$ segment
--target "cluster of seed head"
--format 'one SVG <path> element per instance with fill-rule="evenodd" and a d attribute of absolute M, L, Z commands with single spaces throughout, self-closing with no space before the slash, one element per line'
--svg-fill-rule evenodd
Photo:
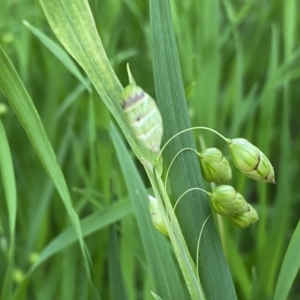
<path fill-rule="evenodd" d="M 231 139 L 227 139 L 229 150 L 232 160 L 237 168 L 246 175 L 251 178 L 258 181 L 263 182 L 275 183 L 274 170 L 268 158 L 255 146 L 245 139 L 241 138 Z M 212 193 L 208 193 L 211 203 L 212 208 L 219 214 L 228 216 L 231 221 L 240 227 L 245 228 L 258 221 L 259 217 L 256 211 L 244 198 L 241 194 L 237 193 L 233 187 L 228 185 L 220 185 L 213 190 Z M 209 148 L 198 154 L 203 175 L 203 176 L 208 182 L 225 183 L 231 180 L 232 173 L 230 165 L 219 149 L 215 148 Z"/>

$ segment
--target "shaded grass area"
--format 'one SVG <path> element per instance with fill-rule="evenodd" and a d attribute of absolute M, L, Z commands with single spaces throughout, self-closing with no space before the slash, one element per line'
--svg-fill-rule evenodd
<path fill-rule="evenodd" d="M 232 183 L 259 212 L 260 222 L 246 230 L 236 229 L 224 219 L 220 222 L 220 234 L 239 299 L 272 299 L 281 262 L 289 240 L 299 219 L 300 192 L 298 183 L 300 142 L 298 137 L 299 127 L 298 108 L 300 63 L 298 4 L 294 1 L 285 2 L 235 1 L 188 1 L 171 1 L 172 11 L 182 70 L 192 124 L 212 127 L 228 137 L 244 137 L 260 147 L 274 165 L 277 185 L 271 186 L 252 182 L 235 171 Z M 125 182 L 110 137 L 109 129 L 110 115 L 94 90 L 89 93 L 65 67 L 21 22 L 26 19 L 56 42 L 37 1 L 5 2 L 1 3 L 0 34 L 1 44 L 13 62 L 33 100 L 61 166 L 74 203 L 74 209 L 82 219 L 109 208 L 111 204 L 128 196 Z M 1 116 L 10 147 L 15 173 L 18 202 L 16 229 L 15 279 L 14 288 L 18 286 L 21 272 L 26 273 L 34 259 L 34 253 L 41 253 L 49 243 L 71 225 L 58 194 L 49 180 L 16 117 L 9 107 L 7 113 Z M 124 299 L 153 299 L 149 292 L 152 286 L 135 216 L 121 216 L 114 227 L 105 227 L 86 238 L 97 288 L 103 299 L 120 299 L 113 289 L 119 281 L 124 281 Z M 128 81 L 124 66 L 128 60 L 137 83 L 153 96 L 154 90 L 148 1 L 90 1 L 96 24 L 109 58 L 122 84 L 126 85 Z M 75 299 L 92 299 L 88 291 L 89 285 L 79 247 L 75 244 L 45 261 L 30 277 L 26 296 L 39 299 Z M 5 201 L 0 201 L 0 228 L 1 240 L 0 269 L 5 270 L 8 261 L 9 221 Z M 195 132 L 195 138 L 203 137 L 207 146 L 217 146 L 225 150 L 225 144 L 210 133 Z M 297 280 L 288 299 L 297 299 L 299 288 Z M 119 270 L 110 254 L 120 253 Z M 141 167 L 137 162 L 142 179 L 149 186 Z M 5 199 L 4 188 L 0 185 L 0 199 Z M 1 286 L 5 275 L 0 273 Z M 0 101 L 8 105 L 1 94 Z"/>

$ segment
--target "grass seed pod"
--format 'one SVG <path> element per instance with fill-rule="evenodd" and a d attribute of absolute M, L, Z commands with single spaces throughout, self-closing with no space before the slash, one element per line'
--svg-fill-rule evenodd
<path fill-rule="evenodd" d="M 154 99 L 146 93 L 139 87 L 133 84 L 129 84 L 124 90 L 122 94 L 122 100 L 121 105 L 125 115 L 126 120 L 128 124 L 131 128 L 136 138 L 147 148 L 151 150 L 156 153 L 159 153 L 160 149 L 161 142 L 163 134 L 163 126 L 162 117 Z"/>
<path fill-rule="evenodd" d="M 228 216 L 229 219 L 236 225 L 242 228 L 246 228 L 250 226 L 252 224 L 256 223 L 259 219 L 257 212 L 250 204 L 248 204 L 249 208 L 249 211 L 241 215 L 232 216 Z"/>
<path fill-rule="evenodd" d="M 248 211 L 249 211 L 249 205 L 241 194 L 237 192 L 232 186 L 228 185 L 222 185 L 215 188 L 209 195 L 211 201 L 211 205 L 214 210 L 219 214 L 228 216 L 229 215 L 240 215 Z"/>
<path fill-rule="evenodd" d="M 164 221 L 156 198 L 151 196 L 152 195 L 148 195 L 149 203 L 149 208 L 151 215 L 152 222 L 155 228 L 165 235 L 168 236 L 168 233 L 166 225 Z"/>
<path fill-rule="evenodd" d="M 232 172 L 229 163 L 220 150 L 216 148 L 207 148 L 199 154 L 201 168 L 203 175 L 204 179 L 209 182 L 224 183 L 230 181 L 232 176 Z"/>
<path fill-rule="evenodd" d="M 247 176 L 255 180 L 263 182 L 275 183 L 274 170 L 270 162 L 266 156 L 255 146 L 245 139 L 241 138 L 234 138 L 236 139 L 229 140 L 228 143 L 229 150 L 233 161 L 237 168 L 243 172 Z"/>

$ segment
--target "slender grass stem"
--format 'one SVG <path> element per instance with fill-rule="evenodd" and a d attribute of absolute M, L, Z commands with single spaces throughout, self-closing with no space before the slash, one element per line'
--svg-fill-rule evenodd
<path fill-rule="evenodd" d="M 225 137 L 221 134 L 215 130 L 208 127 L 205 127 L 200 126 L 196 127 L 192 127 L 181 131 L 176 134 L 167 141 L 162 148 L 157 157 L 156 159 L 157 161 L 162 154 L 164 150 L 171 141 L 181 134 L 186 132 L 199 129 L 200 130 L 207 130 L 212 132 L 216 134 L 222 138 L 222 139 L 228 143 L 231 141 L 231 140 Z"/>
<path fill-rule="evenodd" d="M 198 152 L 195 150 L 191 148 L 185 148 L 181 150 L 174 156 L 174 157 L 171 162 L 167 170 L 165 179 L 164 183 L 165 189 L 166 187 L 167 181 L 170 170 L 174 162 L 179 155 L 183 152 L 187 150 L 190 150 L 198 155 Z"/>
<path fill-rule="evenodd" d="M 207 194 L 207 195 L 211 195 L 211 193 L 206 191 L 206 190 L 203 189 L 198 187 L 193 188 L 189 189 L 186 191 L 179 197 L 175 203 L 174 207 L 173 208 L 171 219 L 171 226 L 172 224 L 173 218 L 175 214 L 175 210 L 180 200 L 188 193 L 192 191 L 197 190 L 201 191 Z"/>
<path fill-rule="evenodd" d="M 200 243 L 203 231 L 205 226 L 207 222 L 210 218 L 211 216 L 212 218 L 212 214 L 210 214 L 206 219 L 203 224 L 201 228 L 201 230 L 199 234 L 199 238 L 197 242 L 197 249 L 196 254 L 197 252 L 196 260 L 197 276 L 199 281 L 200 281 L 199 274 L 199 255 Z"/>

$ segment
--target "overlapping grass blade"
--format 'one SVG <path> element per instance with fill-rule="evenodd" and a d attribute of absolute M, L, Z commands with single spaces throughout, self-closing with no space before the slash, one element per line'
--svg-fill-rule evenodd
<path fill-rule="evenodd" d="M 81 220 L 82 233 L 84 237 L 104 228 L 111 224 L 120 220 L 126 216 L 132 213 L 132 206 L 128 200 L 124 200 L 113 204 L 100 211 L 98 211 L 87 217 Z M 39 255 L 39 259 L 35 262 L 25 276 L 27 277 L 39 266 L 46 260 L 52 256 L 65 249 L 77 240 L 76 232 L 73 227 L 69 227 L 63 232 L 51 241 L 43 250 Z"/>
<path fill-rule="evenodd" d="M 300 244 L 300 221 L 299 221 L 291 239 L 283 260 L 279 274 L 275 289 L 274 300 L 288 299 L 288 295 L 294 280 L 300 268 L 300 258 L 299 254 Z"/>
<path fill-rule="evenodd" d="M 158 104 L 162 112 L 164 121 L 164 142 L 179 131 L 191 127 L 190 123 L 184 92 L 176 45 L 168 1 L 151 0 L 150 4 L 153 51 L 155 85 Z M 217 232 L 213 224 L 209 222 L 203 232 L 199 256 L 199 260 L 200 264 L 199 269 L 200 279 L 208 299 L 235 299 L 236 295 L 231 277 L 227 266 L 224 257 Z M 210 213 L 208 201 L 203 193 L 195 191 L 186 195 L 178 205 L 178 219 L 191 254 L 196 262 L 196 255 L 197 243 L 203 223 Z M 194 187 L 203 187 L 199 164 L 194 154 L 185 152 L 175 162 L 170 173 L 170 180 L 175 201 L 188 189 Z M 191 132 L 177 137 L 166 149 L 164 156 L 166 163 L 169 164 L 178 151 L 186 147 L 196 148 Z"/>
<path fill-rule="evenodd" d="M 75 64 L 69 56 L 61 46 L 56 43 L 37 28 L 32 25 L 28 22 L 27 21 L 23 21 L 24 25 L 42 42 L 44 46 L 52 52 L 57 58 L 70 72 L 72 74 L 80 81 L 89 92 L 91 92 L 91 89 L 87 80 L 83 77 Z"/>
<path fill-rule="evenodd" d="M 112 224 L 109 229 L 109 247 L 108 252 L 109 250 L 108 256 L 109 272 L 110 282 L 111 300 L 117 300 L 121 299 L 128 300 L 127 292 L 124 283 L 122 272 L 120 267 L 119 250 L 119 243 L 117 229 L 116 224 Z"/>
<path fill-rule="evenodd" d="M 17 205 L 16 186 L 14 173 L 13 164 L 8 142 L 3 124 L 0 119 L 0 167 L 1 175 L 5 192 L 7 207 L 8 211 L 9 227 L 9 246 L 7 256 L 7 265 L 4 282 L 2 287 L 1 296 L 2 299 L 12 299 L 13 277 L 14 262 L 15 248 L 15 230 L 17 209 Z"/>
<path fill-rule="evenodd" d="M 82 233 L 83 237 L 87 236 L 99 230 L 103 229 L 127 216 L 133 212 L 131 204 L 128 200 L 123 200 L 115 203 L 111 205 L 100 211 L 98 211 L 81 220 Z M 39 255 L 38 259 L 31 267 L 26 273 L 22 282 L 19 286 L 16 295 L 16 299 L 23 299 L 25 290 L 30 276 L 41 264 L 54 255 L 64 250 L 72 244 L 77 241 L 77 233 L 73 227 L 69 227 L 50 242 L 43 250 Z"/>
<path fill-rule="evenodd" d="M 145 153 L 145 149 L 136 143 L 132 134 L 125 122 L 118 100 L 120 99 L 122 88 L 110 65 L 97 32 L 90 10 L 86 1 L 79 0 L 73 1 L 42 1 L 41 2 L 49 22 L 56 35 L 65 47 L 84 69 L 93 83 L 102 99 L 110 110 L 118 122 L 132 147 L 138 157 L 144 157 Z M 174 287 L 180 287 L 180 284 L 176 280 L 177 276 L 176 271 L 172 272 L 168 272 L 168 276 L 165 275 L 165 271 L 171 268 L 169 266 L 165 268 L 160 267 L 160 272 L 153 272 L 152 277 L 161 292 L 167 295 L 172 295 L 172 299 L 183 296 L 181 291 L 174 292 Z M 157 253 L 156 258 L 152 255 L 151 266 L 157 261 L 158 256 L 163 255 L 159 252 L 155 251 Z M 170 284 L 169 280 L 177 282 L 176 284 Z M 168 261 L 172 264 L 170 259 L 167 258 L 162 261 Z M 153 154 L 149 154 L 154 160 L 155 156 Z M 156 241 L 151 234 L 152 242 Z M 152 225 L 148 222 L 148 226 L 152 229 Z M 156 247 L 152 243 L 150 247 Z M 173 286 L 171 290 L 170 286 Z"/>
<path fill-rule="evenodd" d="M 273 137 L 271 134 L 275 116 L 276 91 L 279 81 L 274 79 L 276 72 L 278 72 L 279 48 L 279 40 L 277 27 L 273 26 L 272 31 L 271 47 L 269 64 L 268 73 L 268 79 L 262 92 L 260 96 L 260 113 L 261 111 L 260 120 L 260 133 L 258 137 L 258 143 L 263 152 L 269 157 L 270 153 L 271 138 Z M 265 243 L 267 240 L 268 235 L 267 222 L 267 209 L 268 205 L 267 200 L 267 185 L 262 185 L 258 187 L 260 196 L 260 218 L 258 236 L 257 240 L 258 244 L 259 253 L 261 253 L 265 247 Z"/>
<path fill-rule="evenodd" d="M 155 155 L 137 142 L 125 119 L 119 103 L 123 89 L 121 84 L 118 79 L 113 70 L 106 54 L 101 40 L 98 34 L 88 2 L 85 0 L 40 0 L 48 21 L 57 37 L 70 54 L 82 67 L 95 87 L 100 96 L 118 123 L 136 155 L 140 158 L 145 156 L 145 151 L 151 160 L 155 160 Z"/>
<path fill-rule="evenodd" d="M 57 160 L 42 123 L 31 99 L 12 64 L 0 46 L 0 88 L 12 107 L 24 129 L 42 164 L 57 190 L 65 206 L 67 212 L 76 231 L 83 255 L 88 274 L 90 274 L 90 270 L 88 264 L 79 220 L 78 216 L 73 207 L 69 191 L 63 174 Z"/>
<path fill-rule="evenodd" d="M 291 84 L 290 79 L 286 73 L 281 80 L 283 87 L 283 92 L 281 118 L 280 149 L 280 156 L 276 199 L 274 207 L 274 213 L 270 229 L 266 235 L 265 246 L 262 251 L 258 266 L 260 270 L 258 274 L 258 290 L 254 289 L 253 299 L 270 297 L 273 293 L 275 285 L 276 276 L 280 265 L 281 258 L 283 254 L 285 237 L 286 235 L 291 212 L 292 196 L 291 192 L 292 188 L 290 179 L 291 167 L 287 162 L 290 161 L 291 154 L 290 153 L 291 146 L 290 127 L 290 88 Z M 295 5 L 295 1 L 283 2 L 285 22 L 284 49 L 284 61 L 285 63 L 291 60 L 294 54 L 295 36 L 294 26 L 296 26 Z M 270 108 L 273 109 L 271 104 Z M 272 114 L 269 118 L 272 118 Z"/>
<path fill-rule="evenodd" d="M 180 281 L 170 250 L 168 243 L 165 237 L 155 229 L 151 221 L 148 203 L 148 195 L 140 176 L 119 134 L 113 125 L 111 128 L 111 135 L 127 186 L 132 202 L 135 215 L 137 219 L 139 229 L 151 276 L 154 291 L 164 299 L 187 299 L 186 291 Z"/>

